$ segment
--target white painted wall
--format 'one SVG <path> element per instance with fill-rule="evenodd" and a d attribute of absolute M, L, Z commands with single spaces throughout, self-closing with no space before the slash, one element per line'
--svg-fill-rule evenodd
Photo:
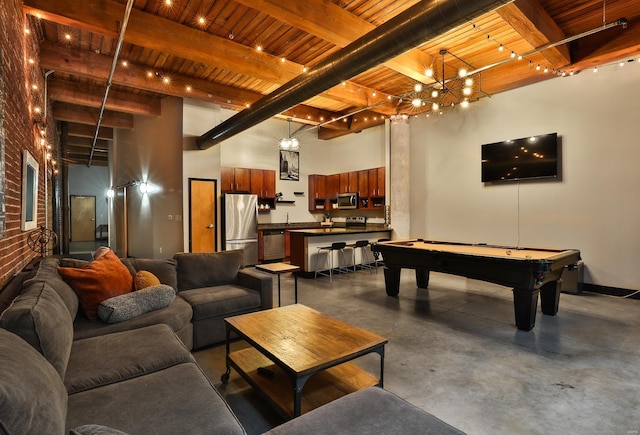
<path fill-rule="evenodd" d="M 195 139 L 223 121 L 236 113 L 212 104 L 207 104 L 192 100 L 184 100 L 183 113 L 184 148 L 183 157 L 183 180 L 185 220 L 184 231 L 185 249 L 188 249 L 188 178 L 205 178 L 218 180 L 218 195 L 220 191 L 220 166 L 265 169 L 279 171 L 279 157 L 278 140 L 288 134 L 288 121 L 273 118 L 265 121 L 206 150 L 199 150 L 195 145 Z M 279 204 L 274 211 L 259 214 L 259 223 L 285 223 L 287 212 L 291 222 L 321 221 L 322 214 L 313 214 L 308 211 L 308 174 L 327 174 L 385 166 L 384 137 L 384 126 L 368 129 L 358 134 L 353 134 L 327 141 L 318 139 L 315 129 L 308 131 L 309 127 L 292 121 L 291 132 L 301 141 L 300 160 L 300 181 L 282 180 L 276 179 L 276 192 L 282 192 L 284 200 L 295 200 L 295 205 Z M 296 196 L 293 192 L 304 192 L 304 196 Z"/>
<path fill-rule="evenodd" d="M 581 250 L 586 269 L 585 283 L 640 290 L 640 194 L 638 130 L 640 118 L 640 65 L 636 64 L 623 67 L 613 66 L 600 68 L 597 74 L 587 70 L 573 77 L 558 78 L 484 99 L 471 105 L 467 110 L 447 113 L 437 118 L 415 118 L 411 124 L 411 236 L 441 240 L 558 248 L 576 248 Z M 562 141 L 562 180 L 486 185 L 480 182 L 480 144 L 557 131 Z"/>

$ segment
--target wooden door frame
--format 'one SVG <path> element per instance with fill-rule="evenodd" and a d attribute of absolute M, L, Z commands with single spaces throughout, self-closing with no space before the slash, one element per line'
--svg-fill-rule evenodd
<path fill-rule="evenodd" d="M 214 250 L 217 251 L 218 249 L 218 233 L 219 229 L 218 208 L 218 204 L 217 200 L 218 196 L 217 179 L 204 178 L 192 177 L 188 177 L 188 189 L 189 211 L 189 230 L 188 234 L 189 252 L 192 252 L 192 185 L 192 181 L 212 182 L 214 187 L 214 196 L 213 200 L 214 208 L 214 220 L 215 224 L 214 239 Z"/>

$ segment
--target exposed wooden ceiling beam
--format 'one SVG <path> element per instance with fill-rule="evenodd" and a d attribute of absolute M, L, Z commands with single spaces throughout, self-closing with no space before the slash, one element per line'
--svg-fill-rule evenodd
<path fill-rule="evenodd" d="M 84 138 L 68 136 L 65 143 L 67 146 L 71 146 L 83 148 L 92 148 L 93 138 Z M 96 140 L 96 148 L 108 149 L 109 142 L 104 140 Z"/>
<path fill-rule="evenodd" d="M 224 69 L 279 85 L 283 84 L 302 73 L 303 66 L 290 61 L 282 63 L 281 58 L 264 53 L 257 54 L 256 49 L 160 17 L 133 9 L 130 17 L 124 41 L 171 55 Z M 78 2 L 74 0 L 58 0 L 54 2 L 47 0 L 24 0 L 24 11 L 31 14 L 40 14 L 44 19 L 115 37 L 121 20 L 124 15 L 124 5 L 113 2 L 104 2 L 98 7 L 89 2 Z M 357 105 L 354 96 L 337 85 L 327 97 L 353 105 Z M 249 103 L 258 99 L 245 101 L 237 110 L 241 110 Z M 374 90 L 359 86 L 362 92 L 372 93 Z M 239 88 L 233 88 L 230 96 L 238 92 Z"/>
<path fill-rule="evenodd" d="M 353 116 L 350 123 L 350 126 L 347 130 L 331 130 L 321 126 L 318 130 L 318 139 L 327 140 L 354 133 L 358 133 L 365 129 L 379 125 L 384 124 L 385 120 L 376 113 L 369 111 L 363 111 Z M 338 121 L 339 124 L 349 124 Z"/>
<path fill-rule="evenodd" d="M 631 58 L 637 55 L 640 51 L 640 23 L 635 22 L 628 24 L 626 29 L 622 30 L 614 37 L 608 38 L 594 50 L 591 45 L 587 46 L 591 49 L 584 50 L 582 45 L 578 42 L 575 56 L 576 60 L 573 66 L 576 70 L 579 70 L 609 63 L 628 57 Z"/>
<path fill-rule="evenodd" d="M 96 108 L 100 108 L 104 97 L 105 87 L 93 85 L 85 83 L 80 83 L 59 79 L 55 77 L 49 81 L 48 90 L 48 96 L 50 100 Z M 151 97 L 112 90 L 110 90 L 105 107 L 109 110 L 139 115 L 158 116 L 161 114 L 161 99 L 158 97 Z"/>
<path fill-rule="evenodd" d="M 162 77 L 155 74 L 156 69 L 141 65 L 128 64 L 127 68 L 117 68 L 113 77 L 114 84 L 182 98 L 190 98 L 214 103 L 233 110 L 241 110 L 264 96 L 261 94 L 211 82 L 210 81 L 177 74 L 171 74 L 171 83 L 163 83 Z M 45 69 L 59 71 L 90 79 L 106 81 L 111 63 L 111 57 L 44 41 L 40 45 L 40 66 Z M 285 116 L 294 116 L 302 121 L 317 124 L 317 120 L 321 118 L 330 119 L 341 115 L 334 112 L 319 109 L 304 105 L 299 105 L 284 113 Z M 311 115 L 314 122 L 307 121 L 307 115 Z M 186 89 L 190 85 L 190 92 Z M 151 72 L 152 76 L 147 75 Z"/>
<path fill-rule="evenodd" d="M 515 0 L 514 2 L 497 9 L 497 13 L 519 33 L 519 35 L 535 48 L 554 42 L 563 40 L 566 36 L 557 24 L 537 0 Z M 565 44 L 542 51 L 541 54 L 550 64 L 551 68 L 559 68 L 567 65 L 571 63 L 571 58 L 568 46 Z"/>
<path fill-rule="evenodd" d="M 88 125 L 84 124 L 80 124 L 72 122 L 68 122 L 66 132 L 67 136 L 72 137 L 78 137 L 89 138 L 93 139 L 95 132 L 95 127 Z M 98 139 L 105 140 L 113 140 L 113 128 L 105 127 L 100 127 L 98 134 Z"/>
<path fill-rule="evenodd" d="M 60 121 L 67 121 L 96 126 L 99 116 L 99 110 L 65 103 L 54 103 L 52 113 L 53 118 Z M 105 110 L 103 115 L 102 126 L 109 127 L 127 129 L 133 129 L 133 115 L 118 112 L 114 112 Z"/>
<path fill-rule="evenodd" d="M 258 10 L 288 24 L 332 43 L 340 47 L 344 47 L 360 37 L 373 30 L 376 26 L 342 8 L 338 5 L 324 0 L 287 1 L 275 0 L 236 0 L 237 2 Z M 426 68 L 433 63 L 433 58 L 420 50 L 414 49 L 392 60 L 385 63 L 386 66 L 417 81 L 427 84 L 434 83 L 433 79 L 424 74 Z M 413 5 L 407 2 L 403 7 L 407 8 Z"/>

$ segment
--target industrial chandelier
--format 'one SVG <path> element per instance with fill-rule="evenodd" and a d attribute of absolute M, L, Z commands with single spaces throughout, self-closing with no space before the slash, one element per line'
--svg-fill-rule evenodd
<path fill-rule="evenodd" d="M 300 144 L 298 139 L 294 137 L 291 137 L 291 118 L 288 118 L 288 134 L 286 138 L 280 138 L 279 143 L 280 150 L 289 151 L 299 151 L 300 147 Z"/>
<path fill-rule="evenodd" d="M 473 66 L 453 54 L 445 49 L 441 49 L 439 53 L 441 57 L 441 70 L 437 71 L 432 67 L 427 68 L 425 72 L 426 76 L 433 78 L 435 82 L 429 86 L 425 86 L 421 83 L 416 83 L 410 95 L 410 101 L 412 106 L 417 110 L 429 105 L 431 106 L 431 110 L 435 112 L 446 106 L 452 106 L 459 104 L 463 107 L 468 107 L 469 100 L 473 93 L 474 79 L 468 73 L 469 69 L 474 70 Z M 450 55 L 465 65 L 457 70 L 457 76 L 446 79 L 445 62 L 445 55 Z"/>

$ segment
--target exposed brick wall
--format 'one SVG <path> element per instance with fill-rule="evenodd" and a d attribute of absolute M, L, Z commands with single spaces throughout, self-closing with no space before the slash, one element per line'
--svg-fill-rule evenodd
<path fill-rule="evenodd" d="M 2 121 L 5 141 L 4 146 L 6 184 L 5 188 L 6 228 L 4 237 L 0 239 L 0 286 L 5 284 L 14 274 L 18 272 L 37 255 L 28 248 L 26 241 L 29 231 L 21 232 L 21 190 L 22 154 L 24 149 L 28 150 L 39 163 L 37 225 L 45 225 L 45 174 L 49 176 L 46 163 L 45 152 L 40 143 L 42 126 L 33 123 L 38 116 L 34 110 L 36 106 L 44 110 L 44 76 L 38 65 L 37 32 L 24 33 L 28 23 L 23 12 L 21 0 L 0 0 L 2 4 L 0 11 L 0 78 L 4 92 L 1 93 L 3 100 L 0 104 L 0 108 L 3 112 Z M 56 138 L 55 126 L 50 120 L 46 129 L 48 138 Z M 29 63 L 29 59 L 33 59 L 34 63 Z M 35 84 L 38 89 L 31 88 Z"/>

